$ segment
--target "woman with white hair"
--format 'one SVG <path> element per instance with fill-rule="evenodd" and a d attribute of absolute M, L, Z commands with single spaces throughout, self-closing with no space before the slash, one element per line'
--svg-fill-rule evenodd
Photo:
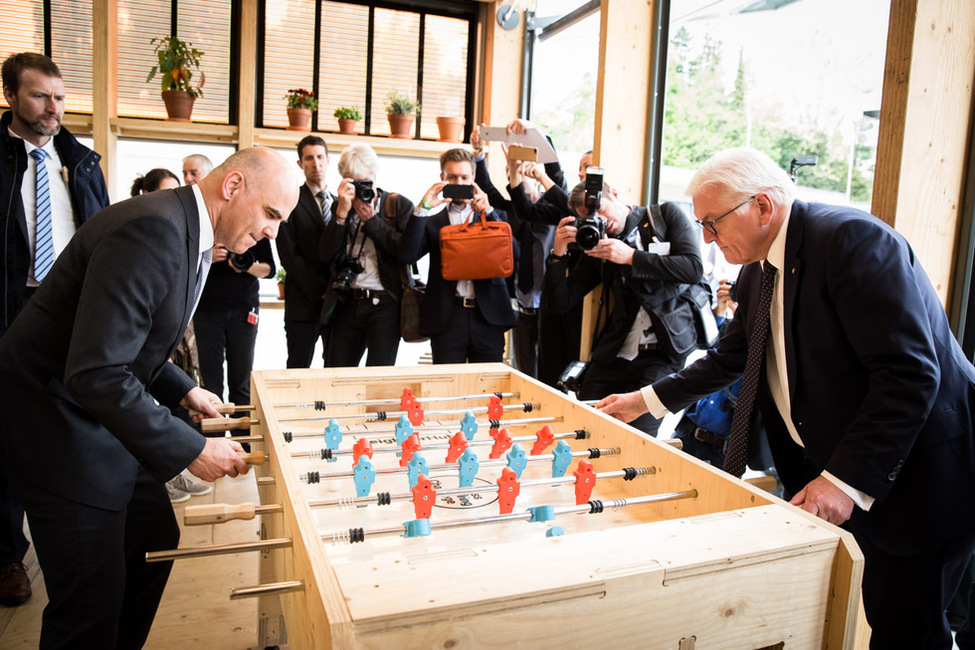
<path fill-rule="evenodd" d="M 332 265 L 332 285 L 326 294 L 323 317 L 331 328 L 327 357 L 327 367 L 357 366 L 368 348 L 367 366 L 391 365 L 395 363 L 400 337 L 400 309 L 406 265 L 417 261 L 424 220 L 413 216 L 414 204 L 403 195 L 385 192 L 374 184 L 380 162 L 372 148 L 363 144 L 353 144 L 343 150 L 337 167 L 342 178 L 336 192 L 338 199 L 333 210 L 334 216 L 323 232 L 319 250 L 320 259 Z"/>

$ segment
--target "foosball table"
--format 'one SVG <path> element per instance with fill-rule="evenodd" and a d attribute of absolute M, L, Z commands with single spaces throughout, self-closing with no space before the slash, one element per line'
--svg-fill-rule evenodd
<path fill-rule="evenodd" d="M 259 596 L 261 644 L 308 648 L 590 647 L 607 642 L 615 648 L 853 648 L 863 559 L 851 535 L 603 414 L 499 363 L 441 366 L 253 372 L 252 452 L 266 461 L 256 468 L 261 504 L 236 507 L 261 518 L 260 585 L 235 590 L 235 596 Z M 188 524 L 232 518 L 233 507 L 201 517 L 187 509 Z"/>

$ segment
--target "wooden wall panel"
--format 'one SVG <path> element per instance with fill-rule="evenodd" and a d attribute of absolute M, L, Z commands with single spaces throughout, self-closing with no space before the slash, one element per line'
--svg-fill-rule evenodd
<path fill-rule="evenodd" d="M 947 302 L 958 234 L 973 102 L 972 85 L 975 74 L 975 5 L 969 0 L 893 0 L 891 7 L 872 212 L 906 236 L 923 264 L 943 304 Z"/>

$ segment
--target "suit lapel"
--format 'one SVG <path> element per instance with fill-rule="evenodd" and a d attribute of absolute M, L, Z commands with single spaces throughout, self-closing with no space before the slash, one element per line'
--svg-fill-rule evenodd
<path fill-rule="evenodd" d="M 200 215 L 197 206 L 195 194 L 192 187 L 186 186 L 176 189 L 183 211 L 182 220 L 177 217 L 177 222 L 182 221 L 186 227 L 186 248 L 187 270 L 184 287 L 185 291 L 184 309 L 181 321 L 180 338 L 188 325 L 194 301 L 197 281 L 199 273 L 200 247 Z M 178 339 L 174 344 L 178 344 Z"/>
<path fill-rule="evenodd" d="M 784 338 L 789 389 L 790 402 L 793 400 L 797 376 L 793 320 L 797 289 L 801 268 L 801 261 L 799 257 L 802 241 L 803 223 L 805 212 L 803 203 L 795 201 L 792 209 L 786 239 L 784 263 L 785 268 L 781 270 L 781 276 L 783 283 L 783 316 Z"/>

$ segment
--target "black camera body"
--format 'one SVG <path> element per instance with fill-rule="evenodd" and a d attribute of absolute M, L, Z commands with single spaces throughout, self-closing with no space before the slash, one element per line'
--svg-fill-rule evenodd
<path fill-rule="evenodd" d="M 373 181 L 369 180 L 353 180 L 352 183 L 355 189 L 355 197 L 366 203 L 371 203 L 374 199 L 376 195 L 374 187 Z"/>
<path fill-rule="evenodd" d="M 242 253 L 229 252 L 229 261 L 232 267 L 241 272 L 246 272 L 256 261 L 254 254 L 249 250 Z"/>
<path fill-rule="evenodd" d="M 446 184 L 442 190 L 442 195 L 444 199 L 459 200 L 470 199 L 474 199 L 474 189 L 473 185 Z"/>
<path fill-rule="evenodd" d="M 364 270 L 362 265 L 357 259 L 351 258 L 346 258 L 341 264 L 335 277 L 330 286 L 329 290 L 335 292 L 341 300 L 346 299 L 351 293 L 352 285 L 355 280 L 356 276 Z"/>
<path fill-rule="evenodd" d="M 583 377 L 588 367 L 588 362 L 579 360 L 570 363 L 563 372 L 558 381 L 558 386 L 570 392 L 577 393 L 581 387 Z"/>
<path fill-rule="evenodd" d="M 731 301 L 737 302 L 737 280 L 727 281 L 727 283 L 729 290 L 729 297 Z"/>
<path fill-rule="evenodd" d="M 577 220 L 576 244 L 583 250 L 592 250 L 605 235 L 606 229 L 606 222 L 604 218 L 596 215 L 600 205 L 603 185 L 603 168 L 590 166 L 586 169 L 585 188 L 585 208 L 588 216 Z"/>

